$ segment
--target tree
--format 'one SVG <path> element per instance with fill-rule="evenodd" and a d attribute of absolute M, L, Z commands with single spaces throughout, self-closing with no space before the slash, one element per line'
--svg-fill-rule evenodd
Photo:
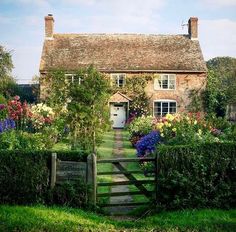
<path fill-rule="evenodd" d="M 207 61 L 207 66 L 209 71 L 208 74 L 208 80 L 206 89 L 205 94 L 205 108 L 208 113 L 216 113 L 217 116 L 225 116 L 226 108 L 228 104 L 232 103 L 236 103 L 236 58 L 228 57 L 216 57 Z"/>
<path fill-rule="evenodd" d="M 6 97 L 8 97 L 14 95 L 15 90 L 16 92 L 17 87 L 16 83 L 14 79 L 11 75 L 11 72 L 13 68 L 14 67 L 12 62 L 11 53 L 4 48 L 4 47 L 0 45 L 0 94 L 1 94 Z"/>
<path fill-rule="evenodd" d="M 65 78 L 65 72 L 61 70 L 55 70 L 50 73 L 47 78 L 49 78 L 47 82 L 50 83 L 50 97 L 49 103 L 55 106 L 56 104 L 57 112 L 66 107 L 66 112 L 64 115 L 65 121 L 69 128 L 70 134 L 70 141 L 73 149 L 79 149 L 91 151 L 95 151 L 95 147 L 99 144 L 101 134 L 106 130 L 109 125 L 109 110 L 108 106 L 109 92 L 109 85 L 107 79 L 92 66 L 89 67 L 76 71 L 72 79 L 69 80 Z"/>

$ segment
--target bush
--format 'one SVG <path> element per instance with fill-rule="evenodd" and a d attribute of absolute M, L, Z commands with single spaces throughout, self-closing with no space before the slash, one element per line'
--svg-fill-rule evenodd
<path fill-rule="evenodd" d="M 158 150 L 158 169 L 159 171 L 157 179 L 158 183 L 157 194 L 158 197 L 157 202 L 159 207 L 163 209 L 199 208 L 213 207 L 222 208 L 236 207 L 236 197 L 235 193 L 236 185 L 235 179 L 236 173 L 236 160 L 235 156 L 236 152 L 236 143 L 212 143 L 210 144 L 202 144 L 195 146 L 160 146 Z"/>
<path fill-rule="evenodd" d="M 12 151 L 0 150 L 0 204 L 18 204 L 43 203 L 51 203 L 51 199 L 49 202 L 48 196 L 50 191 L 49 187 L 50 165 L 52 151 L 24 151 L 16 150 Z M 67 151 L 69 152 L 57 152 L 57 157 L 61 160 L 81 161 L 85 161 L 87 154 L 83 152 Z M 80 189 L 83 196 L 85 190 Z"/>

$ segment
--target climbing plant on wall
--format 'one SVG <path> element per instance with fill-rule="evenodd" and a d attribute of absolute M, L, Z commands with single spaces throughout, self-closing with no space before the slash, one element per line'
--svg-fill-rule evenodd
<path fill-rule="evenodd" d="M 137 75 L 127 76 L 124 87 L 122 89 L 115 87 L 111 88 L 113 92 L 119 91 L 131 98 L 132 100 L 130 103 L 130 115 L 134 115 L 135 114 L 137 116 L 146 115 L 150 114 L 149 108 L 149 98 L 146 93 L 145 90 L 146 87 L 149 81 L 153 80 L 151 75 L 142 75 L 141 74 Z"/>

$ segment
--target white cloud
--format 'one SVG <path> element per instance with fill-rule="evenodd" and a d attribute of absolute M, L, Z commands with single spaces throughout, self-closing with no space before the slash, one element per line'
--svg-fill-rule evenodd
<path fill-rule="evenodd" d="M 93 11 L 96 9 L 96 14 L 89 13 L 86 15 L 80 13 L 78 8 L 78 15 L 67 15 L 62 11 L 58 12 L 54 15 L 56 23 L 55 25 L 56 29 L 58 28 L 60 32 L 81 32 L 81 30 L 84 32 L 141 32 L 157 32 L 157 28 L 160 10 L 162 9 L 165 4 L 165 0 L 147 0 L 144 5 L 142 0 L 128 0 L 130 1 L 122 0 L 117 1 L 107 0 L 91 0 L 89 8 Z M 71 0 L 68 2 L 63 0 L 66 5 L 78 3 L 87 2 L 83 0 L 75 1 L 77 0 Z"/>
<path fill-rule="evenodd" d="M 228 19 L 220 19 L 218 20 L 200 20 L 199 23 L 199 35 L 205 60 L 207 60 L 213 57 L 220 56 L 229 56 L 236 57 L 236 21 L 232 21 Z"/>
<path fill-rule="evenodd" d="M 201 0 L 203 4 L 206 4 L 213 7 L 227 7 L 236 6 L 236 0 Z"/>

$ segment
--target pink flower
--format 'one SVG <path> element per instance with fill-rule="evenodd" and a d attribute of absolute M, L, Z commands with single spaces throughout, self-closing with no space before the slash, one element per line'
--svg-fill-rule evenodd
<path fill-rule="evenodd" d="M 7 107 L 3 104 L 0 104 L 0 110 L 2 110 L 6 108 Z"/>
<path fill-rule="evenodd" d="M 20 98 L 19 96 L 15 96 L 14 99 L 15 100 L 17 101 L 21 99 Z"/>

